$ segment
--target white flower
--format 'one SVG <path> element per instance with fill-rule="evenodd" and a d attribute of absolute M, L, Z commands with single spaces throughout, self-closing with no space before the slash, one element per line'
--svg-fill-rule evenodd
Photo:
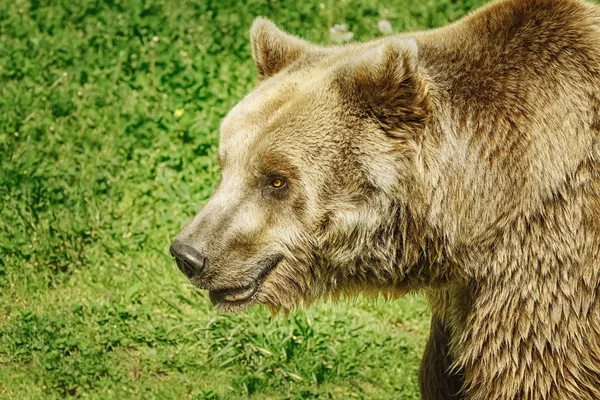
<path fill-rule="evenodd" d="M 347 24 L 335 24 L 330 30 L 330 36 L 331 40 L 338 43 L 342 43 L 350 40 L 354 37 L 354 33 L 349 31 Z"/>
<path fill-rule="evenodd" d="M 393 29 L 391 23 L 387 20 L 383 19 L 378 22 L 378 28 L 380 32 L 387 35 L 387 34 L 391 34 L 393 31 Z"/>

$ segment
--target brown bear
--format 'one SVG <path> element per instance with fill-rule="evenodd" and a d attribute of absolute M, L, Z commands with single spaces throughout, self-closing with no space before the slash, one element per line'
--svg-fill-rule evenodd
<path fill-rule="evenodd" d="M 222 178 L 211 199 L 177 237 L 170 249 L 180 268 L 197 287 L 209 290 L 211 301 L 221 310 L 240 310 L 257 303 L 278 310 L 308 304 L 316 299 L 360 292 L 391 297 L 419 291 L 428 295 L 433 315 L 430 335 L 419 376 L 423 399 L 506 400 L 510 399 L 553 400 L 600 399 L 600 7 L 580 0 L 505 0 L 495 2 L 447 27 L 345 46 L 319 47 L 282 32 L 266 19 L 257 18 L 251 30 L 252 51 L 261 82 L 256 89 L 232 109 L 221 125 L 219 157 Z"/>

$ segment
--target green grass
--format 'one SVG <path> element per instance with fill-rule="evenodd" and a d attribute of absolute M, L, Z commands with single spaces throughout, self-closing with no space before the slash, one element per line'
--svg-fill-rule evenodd
<path fill-rule="evenodd" d="M 250 55 L 247 31 L 255 15 L 266 15 L 288 31 L 319 43 L 328 43 L 328 26 L 346 21 L 358 41 L 378 37 L 377 22 L 385 16 L 397 31 L 424 29 L 455 20 L 485 0 L 448 0 L 416 2 L 411 0 L 353 1 L 296 1 L 250 0 L 243 3 L 226 0 L 172 1 L 168 0 L 54 1 L 0 0 L 0 398 L 29 399 L 62 397 L 115 398 L 281 399 L 286 398 L 327 398 L 418 399 L 417 370 L 428 329 L 428 311 L 423 297 L 410 297 L 389 303 L 364 300 L 318 305 L 311 310 L 293 312 L 287 319 L 257 308 L 235 315 L 220 314 L 213 309 L 204 293 L 191 288 L 168 255 L 169 242 L 209 196 L 217 178 L 216 153 L 219 120 L 255 83 L 255 71 Z"/>

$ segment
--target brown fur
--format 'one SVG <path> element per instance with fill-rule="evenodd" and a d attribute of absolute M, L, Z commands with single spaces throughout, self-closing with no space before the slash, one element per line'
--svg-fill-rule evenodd
<path fill-rule="evenodd" d="M 206 255 L 207 265 L 191 282 L 214 293 L 252 293 L 252 297 L 235 302 L 211 295 L 217 307 L 235 311 L 257 303 L 284 310 L 319 299 L 360 292 L 395 297 L 415 290 L 427 293 L 433 314 L 432 329 L 419 376 L 423 399 L 514 399 L 600 399 L 600 121 L 600 8 L 579 0 L 507 0 L 495 2 L 448 27 L 361 44 L 321 48 L 279 31 L 272 23 L 259 18 L 252 29 L 252 51 L 263 83 L 231 112 L 222 125 L 220 156 L 223 178 L 212 199 L 177 238 Z M 287 184 L 275 189 L 271 183 L 282 176 Z"/>

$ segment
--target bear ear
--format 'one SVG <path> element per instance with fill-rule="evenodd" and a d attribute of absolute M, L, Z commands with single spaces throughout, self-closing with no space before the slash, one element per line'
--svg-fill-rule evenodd
<path fill-rule="evenodd" d="M 428 87 L 418 68 L 418 46 L 415 40 L 411 38 L 390 38 L 384 43 L 369 50 L 357 59 L 355 63 L 351 66 L 352 72 L 347 75 L 351 81 L 352 96 L 359 101 L 361 107 L 371 116 L 377 119 L 384 129 L 392 135 L 402 130 L 414 131 L 423 126 L 429 110 L 428 93 Z"/>
<path fill-rule="evenodd" d="M 262 17 L 257 17 L 254 22 L 250 30 L 250 34 L 252 53 L 261 80 L 269 77 L 277 73 L 293 62 L 310 48 L 310 44 L 299 38 L 285 33 L 279 29 L 274 23 L 267 19 Z"/>

